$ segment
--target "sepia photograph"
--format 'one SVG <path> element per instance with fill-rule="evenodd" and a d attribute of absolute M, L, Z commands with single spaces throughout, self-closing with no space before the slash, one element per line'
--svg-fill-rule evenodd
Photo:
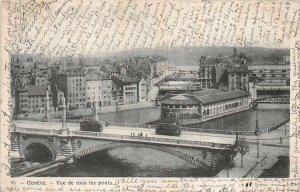
<path fill-rule="evenodd" d="M 84 177 L 207 177 L 289 177 L 289 139 L 290 57 L 288 49 L 282 49 L 235 47 L 188 47 L 180 48 L 154 50 L 138 50 L 125 53 L 118 53 L 106 58 L 83 56 L 79 58 L 69 57 L 42 57 L 38 55 L 15 54 L 11 56 L 12 97 L 14 102 L 12 140 L 12 176 Z"/>
<path fill-rule="evenodd" d="M 136 192 L 207 192 L 300 191 L 300 71 L 300 2 L 295 0 L 134 0 L 5 0 L 1 3 L 0 124 L 0 191 L 15 192 Z"/>

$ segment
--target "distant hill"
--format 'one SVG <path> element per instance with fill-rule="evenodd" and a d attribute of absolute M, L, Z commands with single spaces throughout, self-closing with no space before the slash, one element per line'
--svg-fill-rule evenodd
<path fill-rule="evenodd" d="M 234 47 L 175 47 L 173 48 L 165 48 L 145 49 L 125 50 L 127 51 L 114 52 L 107 54 L 101 54 L 96 56 L 92 55 L 87 55 L 82 57 L 83 63 L 98 63 L 105 60 L 111 60 L 116 61 L 132 57 L 142 56 L 155 55 L 161 56 L 167 58 L 172 65 L 178 66 L 187 65 L 191 66 L 199 64 L 199 60 L 201 56 L 210 56 L 217 57 L 219 54 L 223 56 L 232 56 Z M 261 47 L 237 47 L 237 53 L 243 52 L 247 56 L 251 62 L 259 62 L 268 60 L 271 57 L 276 57 L 276 59 L 279 59 L 286 55 L 290 55 L 289 49 L 273 49 Z M 18 55 L 18 58 L 23 61 L 27 60 L 28 57 L 32 57 L 38 60 L 53 62 L 57 62 L 59 60 L 70 60 L 70 58 L 68 57 L 59 58 L 55 57 L 44 57 L 40 55 Z M 71 58 L 71 60 L 75 62 L 79 62 L 79 58 Z"/>

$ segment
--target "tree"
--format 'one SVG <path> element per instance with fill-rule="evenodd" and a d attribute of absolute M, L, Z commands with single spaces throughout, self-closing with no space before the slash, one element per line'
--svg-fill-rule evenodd
<path fill-rule="evenodd" d="M 244 52 L 240 52 L 239 54 L 239 58 L 242 59 L 247 59 L 247 57 L 245 53 Z"/>
<path fill-rule="evenodd" d="M 233 55 L 232 56 L 233 58 L 237 58 L 237 49 L 235 47 L 233 50 Z"/>

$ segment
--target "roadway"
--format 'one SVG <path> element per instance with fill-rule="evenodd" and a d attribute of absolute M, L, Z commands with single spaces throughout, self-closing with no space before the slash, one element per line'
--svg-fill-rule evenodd
<path fill-rule="evenodd" d="M 138 136 L 139 133 L 142 133 L 144 138 L 147 136 L 148 137 L 162 139 L 171 139 L 182 140 L 193 141 L 206 142 L 218 144 L 226 144 L 233 145 L 235 142 L 235 135 L 215 134 L 208 133 L 192 132 L 182 131 L 180 136 L 176 136 L 158 135 L 155 134 L 155 129 L 153 128 L 128 127 L 115 126 L 104 127 L 102 133 L 112 135 L 132 136 L 134 133 L 134 136 Z M 24 121 L 23 121 L 14 121 L 15 126 L 19 128 L 31 130 L 34 132 L 34 129 L 56 130 L 57 131 L 61 129 L 62 125 L 61 123 L 49 122 Z M 80 128 L 79 124 L 74 123 L 67 124 L 69 131 L 80 131 Z"/>
<path fill-rule="evenodd" d="M 257 158 L 257 153 L 256 136 L 251 136 L 246 137 L 246 142 L 250 142 L 250 149 L 248 153 L 244 155 L 243 159 L 244 163 L 244 167 L 241 167 L 241 155 L 239 154 L 234 160 L 234 167 L 229 169 L 229 177 L 239 178 L 244 177 L 251 177 L 256 178 L 260 176 L 264 171 L 264 169 L 269 169 L 279 160 L 278 157 L 281 156 L 289 156 L 290 137 L 289 126 L 289 122 L 277 129 L 271 132 L 263 134 L 259 136 L 259 158 Z M 215 177 L 227 177 L 227 170 L 223 170 Z M 279 140 L 281 136 L 282 140 Z"/>

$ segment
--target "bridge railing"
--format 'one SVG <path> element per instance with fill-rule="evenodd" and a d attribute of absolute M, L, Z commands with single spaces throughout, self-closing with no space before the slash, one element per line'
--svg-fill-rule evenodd
<path fill-rule="evenodd" d="M 220 143 L 216 143 L 200 141 L 183 140 L 179 139 L 164 138 L 156 137 L 148 137 L 142 136 L 144 137 L 127 135 L 110 134 L 98 132 L 75 131 L 71 131 L 71 135 L 84 136 L 102 137 L 109 138 L 126 139 L 135 141 L 137 140 L 152 141 L 168 143 L 177 144 L 185 144 L 201 146 L 209 147 L 228 148 L 234 144 L 234 140 L 232 143 L 224 144 Z"/>
<path fill-rule="evenodd" d="M 27 128 L 22 128 L 18 127 L 15 129 L 15 131 L 22 132 L 38 133 L 45 133 L 56 134 L 60 134 L 60 130 L 44 129 Z"/>
<path fill-rule="evenodd" d="M 154 129 L 157 127 L 154 125 L 138 124 L 132 123 L 121 123 L 111 122 L 107 122 L 108 124 L 108 126 L 123 127 L 132 127 L 141 128 Z"/>

